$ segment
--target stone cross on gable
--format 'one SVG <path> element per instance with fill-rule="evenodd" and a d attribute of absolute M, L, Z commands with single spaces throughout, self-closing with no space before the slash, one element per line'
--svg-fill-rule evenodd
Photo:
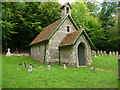
<path fill-rule="evenodd" d="M 82 25 L 80 25 L 80 29 L 82 29 Z"/>

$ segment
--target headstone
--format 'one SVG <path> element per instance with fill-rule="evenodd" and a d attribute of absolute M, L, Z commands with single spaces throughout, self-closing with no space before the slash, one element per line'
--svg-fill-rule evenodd
<path fill-rule="evenodd" d="M 48 70 L 51 70 L 51 66 L 49 64 L 48 66 Z"/>
<path fill-rule="evenodd" d="M 24 67 L 26 67 L 26 63 L 24 61 L 23 66 Z"/>
<path fill-rule="evenodd" d="M 104 51 L 104 56 L 106 56 L 106 51 Z"/>
<path fill-rule="evenodd" d="M 67 65 L 63 64 L 63 69 L 66 70 L 66 66 Z"/>
<path fill-rule="evenodd" d="M 30 66 L 28 68 L 28 72 L 32 72 L 32 65 L 30 63 Z"/>
<path fill-rule="evenodd" d="M 11 56 L 10 48 L 6 49 L 9 51 L 6 53 L 6 56 Z"/>
<path fill-rule="evenodd" d="M 96 56 L 96 51 L 92 50 L 92 56 L 93 54 L 95 58 Z"/>
<path fill-rule="evenodd" d="M 95 68 L 93 66 L 91 69 L 92 72 L 95 72 Z"/>
<path fill-rule="evenodd" d="M 99 51 L 99 56 L 101 56 L 101 51 Z"/>
<path fill-rule="evenodd" d="M 99 54 L 99 49 L 97 52 L 98 56 Z"/>
<path fill-rule="evenodd" d="M 109 55 L 110 58 L 112 56 L 112 52 L 110 50 Z"/>
<path fill-rule="evenodd" d="M 118 58 L 118 51 L 116 51 L 116 55 Z"/>
<path fill-rule="evenodd" d="M 103 51 L 101 49 L 100 53 L 102 57 L 103 55 Z"/>
<path fill-rule="evenodd" d="M 112 52 L 112 56 L 115 57 L 115 52 Z"/>

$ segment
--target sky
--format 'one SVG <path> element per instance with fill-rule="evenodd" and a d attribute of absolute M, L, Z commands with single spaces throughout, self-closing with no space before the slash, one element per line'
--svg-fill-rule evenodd
<path fill-rule="evenodd" d="M 75 0 L 58 0 L 58 2 L 62 5 L 66 3 L 67 2 L 72 3 L 70 2 L 75 2 Z M 97 0 L 95 1 L 103 2 L 103 0 Z M 83 0 L 81 0 L 81 1 L 82 1 Z"/>

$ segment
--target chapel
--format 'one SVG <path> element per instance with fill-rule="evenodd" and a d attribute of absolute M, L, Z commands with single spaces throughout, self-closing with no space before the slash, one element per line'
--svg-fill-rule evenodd
<path fill-rule="evenodd" d="M 62 9 L 61 18 L 53 23 L 44 28 L 38 35 L 30 44 L 31 50 L 31 58 L 40 62 L 47 64 L 65 64 L 71 66 L 71 65 L 74 66 L 78 65 L 79 66 L 85 66 L 90 65 L 92 64 L 91 53 L 91 47 L 93 47 L 94 46 L 88 35 L 84 29 L 79 29 L 72 17 L 71 15 L 71 11 L 72 7 L 69 3 L 70 2 L 66 2 L 61 8 Z"/>

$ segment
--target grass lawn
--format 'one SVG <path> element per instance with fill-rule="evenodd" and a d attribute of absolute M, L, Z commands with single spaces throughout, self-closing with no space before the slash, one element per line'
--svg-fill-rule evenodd
<path fill-rule="evenodd" d="M 117 61 L 117 57 L 110 57 L 100 56 L 95 58 L 93 57 L 93 66 L 97 69 L 96 72 L 91 72 L 90 68 L 92 67 L 82 67 L 78 68 L 74 67 L 67 67 L 67 70 L 63 70 L 61 65 L 52 65 L 51 68 L 53 68 L 49 71 L 47 71 L 47 65 L 43 65 L 40 63 L 31 59 L 27 58 L 28 57 L 12 56 L 10 57 L 2 56 L 2 87 L 5 88 L 118 88 L 118 81 L 117 79 L 118 75 L 117 71 L 118 67 Z M 28 64 L 26 65 L 33 64 L 34 66 L 33 70 L 32 72 L 28 72 L 27 68 L 26 68 L 19 66 L 18 65 L 20 61 L 25 62 Z M 77 71 L 73 71 L 74 68 Z"/>

